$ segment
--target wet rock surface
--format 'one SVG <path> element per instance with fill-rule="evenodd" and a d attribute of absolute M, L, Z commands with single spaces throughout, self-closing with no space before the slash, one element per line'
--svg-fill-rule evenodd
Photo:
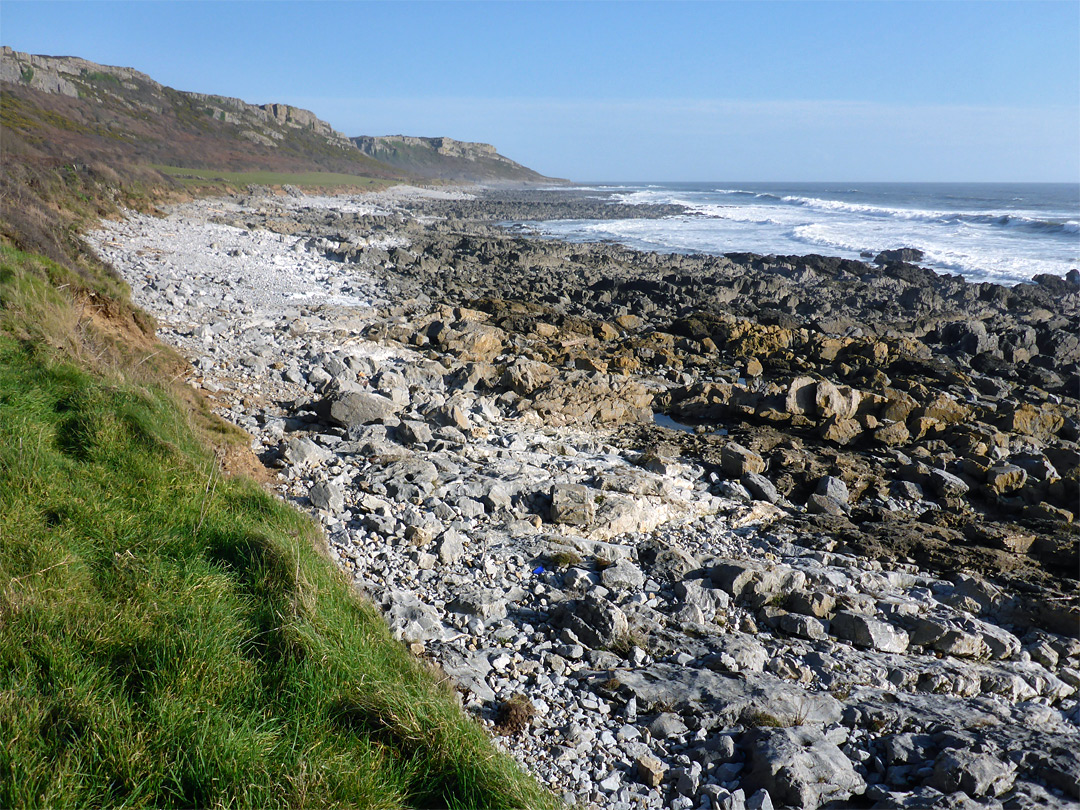
<path fill-rule="evenodd" d="M 871 264 L 822 257 L 670 256 L 534 239 L 503 221 L 677 213 L 612 208 L 556 192 L 398 192 L 355 198 L 248 196 L 187 204 L 163 219 L 136 217 L 108 225 L 91 240 L 131 284 L 136 301 L 159 319 L 162 337 L 191 358 L 191 384 L 207 392 L 219 413 L 252 433 L 254 450 L 278 475 L 277 492 L 323 522 L 333 560 L 381 607 L 394 634 L 460 684 L 463 701 L 527 767 L 573 802 L 594 807 L 1071 806 L 1078 802 L 1080 642 L 1077 638 L 1078 379 L 1080 295 L 1061 278 L 1013 288 L 970 284 L 907 264 L 915 254 L 885 252 Z"/>

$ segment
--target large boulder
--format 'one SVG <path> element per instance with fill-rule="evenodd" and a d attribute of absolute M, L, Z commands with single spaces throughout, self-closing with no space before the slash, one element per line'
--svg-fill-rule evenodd
<path fill-rule="evenodd" d="M 949 749 L 938 755 L 929 785 L 947 794 L 962 791 L 973 798 L 995 797 L 1008 790 L 1015 780 L 1017 766 L 1005 757 L 988 753 L 977 753 L 973 751 Z"/>
<path fill-rule="evenodd" d="M 991 351 L 997 348 L 997 338 L 988 334 L 985 324 L 977 319 L 970 321 L 955 321 L 944 326 L 941 331 L 941 339 L 947 350 L 962 352 L 971 355 L 976 355 L 987 351 Z"/>
<path fill-rule="evenodd" d="M 534 411 L 546 422 L 553 425 L 580 424 L 613 425 L 637 422 L 651 422 L 653 418 L 652 408 L 654 395 L 643 383 L 631 377 L 604 374 L 596 371 L 574 371 L 556 377 L 532 393 L 519 404 L 520 409 Z"/>
<path fill-rule="evenodd" d="M 806 575 L 801 571 L 785 566 L 766 566 L 754 562 L 720 558 L 710 572 L 710 579 L 713 584 L 728 593 L 735 600 L 745 602 L 757 607 L 762 605 L 777 597 L 802 589 L 806 582 Z"/>
<path fill-rule="evenodd" d="M 861 392 L 848 386 L 837 386 L 826 380 L 818 381 L 815 391 L 815 402 L 818 414 L 822 418 L 850 419 L 854 417 L 858 411 L 862 396 Z"/>
<path fill-rule="evenodd" d="M 309 498 L 315 507 L 327 512 L 334 514 L 342 512 L 345 508 L 344 493 L 338 485 L 330 482 L 321 482 L 316 484 L 309 489 Z"/>
<path fill-rule="evenodd" d="M 855 770 L 852 762 L 835 743 L 819 729 L 802 726 L 791 728 L 764 728 L 751 731 L 744 737 L 743 744 L 748 751 L 749 771 L 741 786 L 747 793 L 763 788 L 779 804 L 813 810 L 828 802 L 844 801 L 865 791 L 866 781 Z"/>
<path fill-rule="evenodd" d="M 729 442 L 721 449 L 721 465 L 723 473 L 729 478 L 740 479 L 747 473 L 762 473 L 765 469 L 765 461 L 759 454 L 735 442 Z"/>
<path fill-rule="evenodd" d="M 605 599 L 593 595 L 589 595 L 582 599 L 560 605 L 553 614 L 552 621 L 556 626 L 569 628 L 585 644 L 593 649 L 602 649 L 627 636 L 629 632 L 629 624 L 625 613 L 618 607 Z"/>
<path fill-rule="evenodd" d="M 1007 405 L 1000 409 L 997 423 L 1004 431 L 1020 433 L 1045 441 L 1049 440 L 1061 430 L 1065 421 L 1063 417 L 1050 408 L 1038 408 L 1026 403 L 1014 406 Z"/>
<path fill-rule="evenodd" d="M 817 382 L 813 377 L 801 376 L 793 379 L 789 386 L 785 403 L 787 413 L 794 415 L 803 415 L 812 414 L 816 411 Z"/>
<path fill-rule="evenodd" d="M 769 719 L 777 723 L 818 726 L 840 722 L 844 711 L 841 703 L 827 692 L 810 692 L 800 685 L 788 682 L 768 672 L 742 671 L 737 673 L 681 666 L 677 664 L 657 662 L 648 666 L 618 670 L 616 676 L 625 689 L 624 694 L 636 698 L 639 712 L 656 711 L 677 711 L 683 714 L 714 715 L 719 727 Z"/>
<path fill-rule="evenodd" d="M 880 251 L 873 259 L 874 264 L 880 266 L 896 262 L 907 263 L 914 263 L 922 260 L 924 256 L 924 252 L 917 248 L 905 247 L 906 248 L 889 249 Z"/>
<path fill-rule="evenodd" d="M 393 590 L 386 593 L 383 602 L 383 613 L 395 638 L 409 642 L 424 642 L 432 640 L 445 640 L 449 635 L 448 629 L 442 624 L 440 612 L 434 607 L 426 603 L 417 595 L 409 591 Z"/>
<path fill-rule="evenodd" d="M 472 321 L 457 322 L 451 327 L 439 322 L 432 324 L 428 331 L 428 337 L 442 349 L 467 362 L 489 362 L 499 355 L 505 347 L 506 333 L 495 327 Z"/>
<path fill-rule="evenodd" d="M 877 415 L 880 419 L 892 422 L 906 422 L 909 416 L 918 406 L 917 401 L 907 392 L 891 388 L 885 388 L 886 402 Z"/>
<path fill-rule="evenodd" d="M 311 439 L 304 437 L 293 437 L 283 443 L 281 453 L 285 461 L 291 465 L 302 466 L 308 465 L 317 466 L 327 462 L 335 456 L 333 452 L 317 444 Z"/>
<path fill-rule="evenodd" d="M 332 421 L 346 428 L 353 428 L 385 420 L 395 416 L 402 407 L 391 399 L 376 393 L 362 392 L 345 393 L 331 401 L 329 414 Z"/>
<path fill-rule="evenodd" d="M 909 637 L 907 632 L 888 623 L 849 611 L 840 611 L 831 620 L 831 629 L 836 636 L 850 641 L 857 646 L 875 649 L 882 652 L 903 653 L 909 645 Z"/>
<path fill-rule="evenodd" d="M 552 523 L 585 527 L 590 526 L 596 519 L 595 499 L 593 490 L 583 485 L 577 484 L 557 484 L 552 487 L 551 496 L 552 500 L 549 512 L 549 518 Z"/>
<path fill-rule="evenodd" d="M 638 546 L 637 557 L 651 578 L 663 583 L 673 583 L 681 581 L 690 572 L 700 567 L 700 562 L 697 558 L 680 548 L 658 538 L 651 538 Z"/>
<path fill-rule="evenodd" d="M 500 380 L 501 385 L 514 391 L 520 395 L 527 396 L 555 378 L 557 372 L 553 367 L 545 363 L 523 357 L 518 357 L 513 364 L 507 367 Z"/>

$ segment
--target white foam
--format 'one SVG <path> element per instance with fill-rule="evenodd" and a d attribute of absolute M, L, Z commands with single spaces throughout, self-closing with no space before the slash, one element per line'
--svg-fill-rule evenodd
<path fill-rule="evenodd" d="M 853 200 L 837 200 L 811 195 L 730 186 L 699 189 L 632 186 L 618 187 L 609 199 L 629 204 L 680 204 L 688 208 L 688 214 L 657 219 L 548 223 L 536 224 L 540 230 L 563 238 L 618 241 L 639 249 L 719 253 L 744 252 L 787 254 L 821 253 L 859 259 L 861 253 L 913 246 L 926 254 L 922 264 L 942 272 L 961 273 L 970 279 L 1013 283 L 1029 280 L 1038 273 L 1062 275 L 1080 263 L 1080 223 L 1068 208 L 1046 206 L 1044 211 L 1026 207 L 1005 208 L 1026 198 L 997 197 L 997 204 L 978 209 L 978 200 L 961 196 L 923 195 L 928 202 L 939 200 L 947 204 L 905 207 Z M 872 194 L 855 188 L 838 187 L 827 194 Z M 946 207 L 950 199 L 959 201 L 957 209 Z"/>

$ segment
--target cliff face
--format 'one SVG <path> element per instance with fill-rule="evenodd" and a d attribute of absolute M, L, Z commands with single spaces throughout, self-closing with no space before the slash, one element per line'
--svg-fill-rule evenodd
<path fill-rule="evenodd" d="M 360 151 L 370 157 L 405 171 L 427 177 L 450 180 L 486 183 L 550 183 L 552 180 L 499 154 L 491 144 L 459 141 L 444 137 L 420 137 L 396 135 L 392 136 L 361 136 L 351 139 Z"/>
<path fill-rule="evenodd" d="M 131 68 L 102 65 L 80 58 L 33 55 L 0 48 L 0 84 L 2 88 L 4 143 L 16 154 L 71 161 L 148 164 L 241 171 L 250 170 L 301 171 L 321 170 L 381 178 L 403 177 L 401 172 L 362 155 L 347 137 L 311 112 L 282 104 L 253 105 L 237 98 L 174 90 Z"/>
<path fill-rule="evenodd" d="M 160 90 L 162 86 L 146 75 L 129 68 L 105 66 L 76 57 L 55 57 L 17 52 L 6 45 L 0 48 L 0 81 L 26 85 L 36 90 L 78 98 L 86 80 L 107 77 L 125 89 L 136 90 L 142 85 L 155 87 Z"/>
<path fill-rule="evenodd" d="M 47 158 L 53 161 L 146 164 L 239 171 L 266 170 L 287 172 L 321 170 L 369 177 L 417 180 L 437 179 L 489 183 L 551 182 L 547 178 L 498 154 L 492 145 L 456 141 L 449 138 L 420 138 L 403 136 L 348 138 L 310 111 L 278 103 L 254 105 L 237 98 L 174 90 L 131 68 L 102 65 L 81 58 L 34 55 L 0 47 L 0 91 L 5 150 L 8 154 Z"/>
<path fill-rule="evenodd" d="M 417 147 L 434 151 L 441 155 L 452 157 L 460 157 L 474 160 L 482 158 L 494 158 L 512 165 L 518 165 L 498 154 L 494 146 L 484 143 L 459 141 L 444 137 L 434 137 L 430 138 L 400 135 L 394 136 L 360 136 L 353 139 L 354 143 L 367 154 L 377 150 L 389 150 L 400 146 Z"/>

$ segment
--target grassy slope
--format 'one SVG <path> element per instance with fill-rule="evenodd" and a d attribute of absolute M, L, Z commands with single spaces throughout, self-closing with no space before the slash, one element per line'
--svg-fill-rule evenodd
<path fill-rule="evenodd" d="M 494 752 L 480 727 L 460 712 L 448 687 L 438 687 L 424 667 L 389 636 L 384 623 L 315 549 L 316 527 L 245 479 L 225 478 L 175 399 L 133 364 L 90 372 L 85 368 L 109 349 L 80 318 L 78 299 L 55 282 L 78 283 L 64 268 L 9 248 L 0 248 L 0 685 L 0 806 L 122 805 L 127 806 L 545 806 L 548 801 L 509 759 Z"/>
<path fill-rule="evenodd" d="M 248 125 L 223 122 L 210 115 L 202 100 L 169 88 L 155 88 L 137 80 L 130 86 L 84 77 L 73 79 L 79 87 L 80 99 L 40 92 L 21 84 L 4 83 L 0 97 L 0 119 L 5 129 L 5 149 L 63 162 L 103 163 L 109 166 L 163 164 L 215 170 L 292 172 L 320 171 L 394 180 L 403 180 L 401 172 L 368 157 L 355 149 L 345 149 L 306 129 L 270 125 L 281 137 L 272 146 L 251 142 L 242 135 Z"/>
<path fill-rule="evenodd" d="M 315 551 L 319 531 L 305 517 L 273 499 L 248 479 L 221 477 L 215 452 L 244 438 L 171 383 L 179 359 L 153 340 L 151 321 L 128 302 L 125 285 L 81 248 L 77 231 L 125 203 L 152 209 L 162 190 L 138 170 L 94 164 L 78 169 L 15 161 L 7 154 L 0 175 L 0 634 L 0 807 L 61 806 L 190 807 L 195 806 L 548 807 L 554 800 L 491 746 L 482 727 L 461 712 L 452 692 L 393 640 L 374 608 L 358 599 L 337 569 Z M 12 246 L 48 253 L 54 261 Z"/>
<path fill-rule="evenodd" d="M 293 173 L 267 171 L 233 172 L 205 169 L 197 169 L 160 165 L 155 164 L 152 168 L 188 187 L 207 188 L 214 186 L 222 188 L 243 188 L 250 184 L 276 187 L 291 185 L 306 189 L 373 191 L 396 185 L 397 181 L 320 171 Z"/>
<path fill-rule="evenodd" d="M 425 669 L 391 638 L 376 611 L 356 598 L 337 571 L 314 551 L 314 525 L 246 480 L 221 478 L 215 458 L 199 440 L 179 403 L 136 362 L 100 363 L 112 350 L 85 317 L 77 276 L 52 262 L 0 247 L 0 678 L 0 806 L 120 805 L 141 806 L 320 805 L 393 806 L 541 806 L 547 801 L 507 758 L 494 754 L 481 728 L 459 711 L 448 688 L 437 687 Z"/>

